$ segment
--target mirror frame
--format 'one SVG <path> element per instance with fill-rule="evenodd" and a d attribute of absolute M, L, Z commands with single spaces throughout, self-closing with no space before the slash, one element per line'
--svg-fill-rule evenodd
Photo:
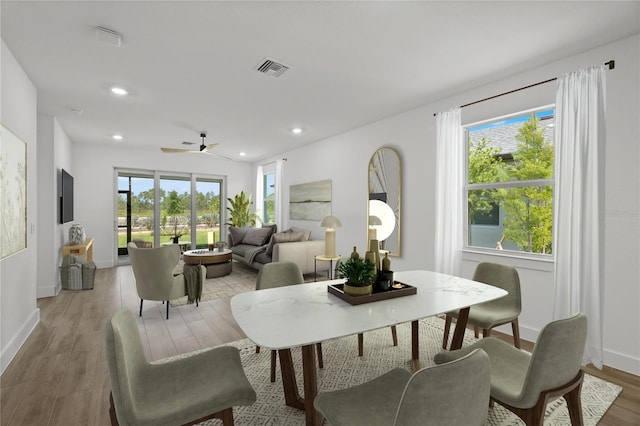
<path fill-rule="evenodd" d="M 397 250 L 389 250 L 388 255 L 398 257 L 401 255 L 401 242 L 402 194 L 402 162 L 399 153 L 395 148 L 384 146 L 375 151 L 370 158 L 368 166 L 368 175 L 367 180 L 368 184 L 367 197 L 367 219 L 370 215 L 370 205 L 371 195 L 376 188 L 372 185 L 372 174 L 377 168 L 376 164 L 379 164 L 382 158 L 384 161 L 397 160 L 397 192 L 397 198 L 392 188 L 387 188 L 387 193 L 392 195 L 388 199 L 396 206 L 390 205 L 396 219 L 396 227 L 388 239 L 391 238 L 395 241 L 397 238 Z M 367 248 L 369 244 L 369 228 L 367 220 Z"/>

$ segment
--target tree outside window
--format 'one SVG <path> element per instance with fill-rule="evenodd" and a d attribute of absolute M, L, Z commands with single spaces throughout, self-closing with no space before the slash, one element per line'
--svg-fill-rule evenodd
<path fill-rule="evenodd" d="M 504 249 L 544 254 L 551 254 L 552 243 L 553 193 L 553 109 L 519 115 L 505 120 L 488 123 L 467 129 L 468 139 L 467 216 L 468 242 L 469 246 Z"/>

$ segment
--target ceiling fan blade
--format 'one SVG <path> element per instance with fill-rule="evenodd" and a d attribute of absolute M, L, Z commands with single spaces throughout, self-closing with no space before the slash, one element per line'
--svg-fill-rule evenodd
<path fill-rule="evenodd" d="M 232 158 L 224 156 L 220 154 L 219 154 L 209 151 L 204 150 L 204 151 L 201 152 L 203 153 L 214 156 L 225 159 L 230 160 L 232 160 Z"/>
<path fill-rule="evenodd" d="M 217 143 L 212 143 L 214 144 L 210 144 L 205 147 L 201 149 L 201 152 L 211 153 L 209 151 L 216 147 L 219 144 Z"/>
<path fill-rule="evenodd" d="M 198 151 L 190 150 L 186 149 L 168 148 L 163 148 L 165 147 L 161 148 L 161 151 L 167 153 L 187 153 L 200 152 Z"/>

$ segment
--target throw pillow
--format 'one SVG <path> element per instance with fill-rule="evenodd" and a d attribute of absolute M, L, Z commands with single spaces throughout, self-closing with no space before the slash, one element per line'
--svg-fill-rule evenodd
<path fill-rule="evenodd" d="M 282 233 L 277 233 L 273 235 L 274 244 L 277 243 L 296 242 L 303 241 L 305 236 L 303 232 L 284 232 Z"/>
<path fill-rule="evenodd" d="M 311 230 L 309 229 L 303 229 L 294 226 L 290 228 L 289 232 L 293 232 L 296 233 L 298 232 L 303 233 L 303 238 L 299 241 L 309 241 L 311 238 Z"/>
<path fill-rule="evenodd" d="M 242 243 L 245 244 L 259 246 L 266 244 L 272 234 L 272 228 L 254 228 L 249 230 L 243 238 Z"/>
<path fill-rule="evenodd" d="M 246 227 L 241 228 L 233 227 L 229 227 L 229 243 L 230 247 L 232 247 L 236 245 L 241 244 L 247 232 L 250 228 Z"/>

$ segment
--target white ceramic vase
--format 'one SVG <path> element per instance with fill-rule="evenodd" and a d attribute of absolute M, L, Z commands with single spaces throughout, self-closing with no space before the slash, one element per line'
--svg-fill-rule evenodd
<path fill-rule="evenodd" d="M 85 230 L 83 226 L 79 224 L 72 224 L 69 230 L 69 245 L 78 245 L 83 243 L 86 237 Z"/>

